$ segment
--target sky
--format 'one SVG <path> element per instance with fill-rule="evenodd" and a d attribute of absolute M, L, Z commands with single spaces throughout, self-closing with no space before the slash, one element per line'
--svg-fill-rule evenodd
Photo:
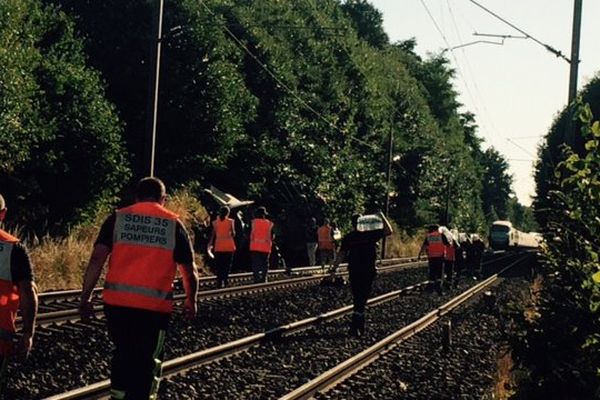
<path fill-rule="evenodd" d="M 557 57 L 531 39 L 506 39 L 503 45 L 480 43 L 460 48 L 446 53 L 457 72 L 454 83 L 465 111 L 472 111 L 476 116 L 480 136 L 485 140 L 484 148 L 492 146 L 508 159 L 514 180 L 513 188 L 520 202 L 528 206 L 534 193 L 533 164 L 541 138 L 547 133 L 556 115 L 568 102 L 569 63 Z M 519 32 L 487 13 L 469 0 L 370 0 L 373 5 L 383 13 L 384 27 L 392 42 L 404 40 L 415 37 L 417 41 L 417 53 L 423 57 L 438 53 L 447 48 L 480 40 L 501 41 L 495 38 L 477 37 L 472 33 L 521 36 Z M 538 40 L 555 48 L 570 59 L 574 0 L 475 0 L 481 4 Z M 600 0 L 583 0 L 582 24 L 578 90 L 600 70 Z M 427 14 L 426 5 L 434 20 Z"/>

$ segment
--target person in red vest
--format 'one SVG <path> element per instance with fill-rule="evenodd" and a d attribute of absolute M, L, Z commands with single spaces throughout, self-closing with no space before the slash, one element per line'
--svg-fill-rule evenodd
<path fill-rule="evenodd" d="M 421 247 L 418 257 L 419 260 L 421 256 L 426 250 L 427 254 L 429 267 L 429 274 L 428 278 L 433 284 L 439 294 L 443 295 L 443 289 L 444 261 L 446 253 L 446 247 L 449 243 L 445 236 L 439 232 L 439 225 L 430 225 L 428 231 L 427 235 Z"/>
<path fill-rule="evenodd" d="M 213 228 L 209 246 L 211 246 L 214 252 L 216 273 L 217 280 L 216 282 L 217 288 L 222 288 L 228 286 L 228 277 L 231 267 L 234 253 L 236 249 L 235 240 L 235 227 L 234 220 L 229 217 L 230 210 L 227 206 L 223 206 L 219 211 L 219 216 L 212 223 Z"/>
<path fill-rule="evenodd" d="M 333 227 L 329 224 L 329 220 L 325 218 L 322 226 L 318 229 L 317 233 L 318 237 L 318 249 L 320 262 L 324 271 L 325 265 L 329 265 L 334 261 L 335 257 L 335 242 L 333 236 Z"/>
<path fill-rule="evenodd" d="M 37 294 L 37 288 L 34 281 L 31 263 L 26 249 L 17 238 L 0 228 L 0 364 L 0 398 L 3 398 L 7 380 L 6 374 L 9 358 L 14 355 L 23 360 L 26 359 L 32 347 L 38 303 Z M 16 315 L 20 308 L 22 323 L 21 336 L 15 344 L 17 338 L 15 326 Z M 7 210 L 4 198 L 0 194 L 0 225 L 4 220 Z"/>
<path fill-rule="evenodd" d="M 111 368 L 111 399 L 156 399 L 161 370 L 163 346 L 172 308 L 173 289 L 172 285 L 177 268 L 181 274 L 186 294 L 184 312 L 188 319 L 195 318 L 197 311 L 197 297 L 198 277 L 191 244 L 187 231 L 177 215 L 165 208 L 166 192 L 164 184 L 157 178 L 150 177 L 140 180 L 136 188 L 136 204 L 120 209 L 107 218 L 102 226 L 94 247 L 84 278 L 80 309 L 82 319 L 87 321 L 93 314 L 91 297 L 106 260 L 110 256 L 103 292 L 104 308 L 109 334 L 115 346 Z"/>
<path fill-rule="evenodd" d="M 273 242 L 274 234 L 273 229 L 274 225 L 267 217 L 267 212 L 265 207 L 258 207 L 254 214 L 255 218 L 251 221 L 250 242 L 251 263 L 253 271 L 255 283 L 267 282 L 267 272 L 269 264 L 269 258 Z"/>

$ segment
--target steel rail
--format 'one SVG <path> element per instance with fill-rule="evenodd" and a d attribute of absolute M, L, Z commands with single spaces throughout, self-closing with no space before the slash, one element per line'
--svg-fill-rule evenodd
<path fill-rule="evenodd" d="M 350 358 L 280 398 L 280 400 L 294 400 L 309 399 L 317 393 L 322 393 L 327 391 L 370 364 L 403 341 L 425 329 L 456 308 L 465 303 L 497 281 L 503 273 L 526 260 L 531 255 L 527 254 L 507 266 L 497 273 L 470 288 L 441 306 L 378 342 L 356 355 Z"/>
<path fill-rule="evenodd" d="M 163 362 L 163 376 L 172 376 L 233 354 L 238 353 L 259 345 L 264 342 L 272 340 L 298 332 L 327 321 L 333 320 L 351 312 L 353 308 L 352 304 L 322 314 L 277 327 L 264 332 L 255 334 L 233 341 Z M 103 399 L 107 398 L 110 388 L 110 380 L 104 380 L 90 385 L 46 398 L 46 400 L 80 400 Z M 419 283 L 369 299 L 367 305 L 371 307 L 383 303 L 394 300 L 399 297 L 427 285 L 431 281 L 424 281 Z M 483 263 L 486 264 L 496 262 L 509 257 L 505 256 Z M 393 269 L 393 266 L 380 268 L 382 272 Z M 425 264 L 425 262 L 416 262 L 415 264 Z"/>
<path fill-rule="evenodd" d="M 67 301 L 75 297 L 78 301 L 81 294 L 81 289 L 72 289 L 70 290 L 47 291 L 39 294 L 38 297 L 40 301 L 50 302 L 51 301 Z M 318 266 L 307 266 L 292 268 L 288 270 L 284 269 L 267 270 L 267 275 L 298 274 L 310 273 L 321 270 L 322 266 Z M 404 257 L 400 258 L 393 258 L 381 260 L 382 265 L 388 265 L 391 263 L 416 261 L 417 257 Z M 234 281 L 239 280 L 250 279 L 254 276 L 252 272 L 245 272 L 230 274 L 228 279 Z M 216 276 L 214 275 L 201 276 L 198 282 L 202 285 L 207 285 L 216 282 Z M 93 291 L 94 294 L 101 293 L 103 287 L 96 287 Z M 348 264 L 341 264 L 342 267 Z"/>
<path fill-rule="evenodd" d="M 307 276 L 302 276 L 294 278 L 254 284 L 235 286 L 219 289 L 215 289 L 199 291 L 198 296 L 198 301 L 203 301 L 268 291 L 300 286 L 312 284 L 329 275 L 325 273 L 320 273 Z M 80 319 L 78 308 L 71 308 L 65 310 L 51 311 L 38 314 L 36 321 L 36 326 L 41 327 L 57 323 L 76 321 Z M 384 272 L 393 271 L 406 268 L 416 268 L 424 266 L 425 262 L 403 262 L 384 266 L 378 268 L 378 272 Z M 184 301 L 186 297 L 184 293 L 174 295 L 173 299 L 176 306 Z M 96 304 L 93 308 L 95 312 L 99 312 L 103 310 L 103 304 Z M 347 275 L 348 271 L 339 271 L 336 275 Z M 20 325 L 22 319 L 18 318 L 17 325 Z M 321 271 L 321 266 L 317 268 Z"/>
<path fill-rule="evenodd" d="M 353 305 L 348 305 L 316 316 L 297 321 L 271 329 L 267 331 L 255 334 L 230 342 L 163 362 L 163 376 L 172 376 L 233 354 L 238 353 L 259 345 L 264 342 L 272 340 L 298 332 L 327 321 L 339 318 L 353 311 Z M 99 399 L 107 397 L 110 389 L 110 380 L 104 380 L 90 385 L 46 398 L 46 400 L 68 400 Z M 375 297 L 368 300 L 367 305 L 372 306 L 391 301 L 405 294 L 420 288 L 430 283 L 428 280 Z"/>

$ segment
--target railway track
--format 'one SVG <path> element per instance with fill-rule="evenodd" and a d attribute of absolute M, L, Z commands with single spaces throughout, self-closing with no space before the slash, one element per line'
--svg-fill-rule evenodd
<path fill-rule="evenodd" d="M 301 400 L 313 398 L 318 394 L 322 394 L 334 388 L 358 372 L 363 370 L 383 355 L 389 352 L 401 343 L 432 325 L 457 308 L 463 305 L 498 281 L 502 274 L 525 261 L 531 255 L 523 255 L 498 272 L 461 293 L 447 302 L 431 311 L 412 323 L 402 328 L 374 344 L 368 348 L 325 372 L 285 395 L 279 400 Z"/>
<path fill-rule="evenodd" d="M 163 376 L 170 376 L 191 370 L 200 366 L 249 349 L 261 345 L 262 343 L 276 341 L 284 337 L 319 325 L 325 322 L 337 319 L 351 312 L 352 306 L 347 306 L 312 317 L 307 318 L 239 339 L 167 361 L 163 365 Z M 105 380 L 88 386 L 50 397 L 47 399 L 56 400 L 83 399 L 95 399 L 106 398 L 109 387 L 109 381 Z M 369 307 L 390 302 L 402 296 L 412 293 L 426 285 L 428 281 L 423 281 L 376 297 L 369 300 Z M 498 261 L 497 259 L 488 262 L 490 263 Z"/>
<path fill-rule="evenodd" d="M 242 273 L 229 275 L 232 285 L 226 288 L 218 289 L 201 289 L 209 287 L 216 282 L 216 277 L 212 276 L 202 277 L 200 281 L 199 301 L 242 295 L 297 286 L 313 284 L 319 281 L 325 276 L 320 266 L 295 268 L 290 271 L 282 270 L 269 270 L 269 276 L 272 280 L 266 283 L 254 284 L 246 284 L 252 280 L 252 273 Z M 39 312 L 36 322 L 37 327 L 44 327 L 49 325 L 75 321 L 79 320 L 78 305 L 82 290 L 69 290 L 40 293 L 40 301 Z M 406 267 L 416 267 L 424 264 L 415 262 L 415 257 L 408 258 L 397 258 L 384 260 L 379 267 L 379 271 L 384 272 Z M 95 288 L 94 293 L 94 310 L 98 312 L 103 308 L 100 296 L 102 288 Z M 176 307 L 183 302 L 185 296 L 181 290 L 174 297 Z M 343 269 L 338 273 L 347 274 Z M 297 276 L 292 279 L 288 276 Z M 20 324 L 19 318 L 16 324 Z"/>

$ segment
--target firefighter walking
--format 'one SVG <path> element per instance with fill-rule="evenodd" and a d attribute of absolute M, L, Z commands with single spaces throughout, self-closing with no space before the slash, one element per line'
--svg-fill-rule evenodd
<path fill-rule="evenodd" d="M 381 228 L 369 230 L 364 230 L 359 227 L 359 223 L 360 215 L 354 215 L 352 218 L 353 231 L 349 232 L 342 240 L 341 246 L 334 263 L 333 271 L 337 270 L 341 262 L 346 259 L 348 262 L 348 267 L 350 284 L 353 300 L 353 311 L 350 329 L 350 334 L 354 336 L 363 335 L 365 331 L 365 314 L 366 304 L 371 291 L 372 284 L 376 274 L 376 269 L 375 264 L 377 252 L 377 242 L 384 237 L 392 234 L 392 228 L 389 222 L 381 212 L 378 216 Z"/>
<path fill-rule="evenodd" d="M 269 265 L 269 259 L 273 243 L 273 239 L 274 235 L 273 230 L 274 224 L 267 217 L 267 212 L 265 207 L 258 207 L 255 213 L 255 217 L 251 222 L 250 242 L 249 247 L 251 255 L 251 263 L 253 271 L 254 281 L 256 283 L 267 282 L 267 273 Z"/>
<path fill-rule="evenodd" d="M 334 261 L 335 257 L 335 242 L 333 236 L 333 227 L 329 224 L 329 220 L 325 218 L 322 226 L 319 227 L 317 232 L 318 236 L 318 247 L 319 261 L 324 272 L 326 265 L 330 265 Z"/>
<path fill-rule="evenodd" d="M 437 290 L 438 294 L 443 295 L 444 262 L 446 253 L 446 247 L 449 243 L 445 236 L 439 231 L 439 225 L 430 225 L 428 231 L 428 232 L 419 252 L 418 260 L 425 251 L 427 254 L 429 267 L 428 272 L 428 279 L 433 283 L 433 287 Z"/>
<path fill-rule="evenodd" d="M 212 223 L 213 228 L 209 246 L 213 248 L 215 258 L 216 280 L 216 284 L 217 288 L 227 287 L 228 283 L 228 278 L 236 248 L 235 241 L 235 227 L 234 220 L 229 217 L 230 210 L 227 206 L 223 206 L 219 211 L 219 216 Z"/>
<path fill-rule="evenodd" d="M 178 216 L 164 207 L 166 192 L 164 184 L 158 178 L 143 178 L 136 187 L 136 204 L 118 210 L 109 217 L 102 226 L 85 273 L 80 308 L 81 318 L 85 320 L 93 315 L 91 296 L 106 260 L 110 256 L 103 294 L 104 308 L 109 334 L 115 346 L 111 367 L 111 395 L 114 400 L 139 400 L 156 399 L 161 370 L 163 346 L 172 308 L 173 289 L 172 284 L 177 268 L 181 274 L 186 294 L 184 309 L 186 316 L 191 319 L 196 315 L 198 277 L 189 236 Z"/>
<path fill-rule="evenodd" d="M 35 320 L 37 312 L 37 289 L 33 277 L 32 268 L 29 257 L 25 248 L 17 238 L 0 228 L 0 374 L 0 399 L 4 399 L 7 380 L 7 370 L 9 358 L 15 356 L 23 360 L 27 357 L 32 347 L 35 328 Z M 15 325 L 16 315 L 20 308 L 21 312 L 22 326 L 20 338 L 17 339 Z M 7 209 L 4 198 L 0 194 L 0 225 L 6 216 Z"/>

